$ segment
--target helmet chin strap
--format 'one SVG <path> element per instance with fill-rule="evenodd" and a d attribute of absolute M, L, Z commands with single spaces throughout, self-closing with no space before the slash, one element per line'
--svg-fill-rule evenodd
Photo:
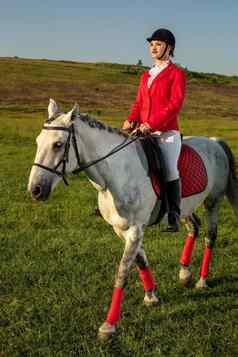
<path fill-rule="evenodd" d="M 162 54 L 159 58 L 160 61 L 164 56 L 168 48 L 168 44 L 166 42 L 166 46 Z"/>

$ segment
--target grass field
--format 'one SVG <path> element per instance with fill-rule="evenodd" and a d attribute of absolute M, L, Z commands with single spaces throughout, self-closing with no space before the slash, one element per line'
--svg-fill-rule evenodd
<path fill-rule="evenodd" d="M 238 248 L 237 223 L 227 201 L 223 202 L 219 216 L 218 239 L 214 254 L 209 282 L 211 289 L 204 291 L 183 288 L 178 284 L 179 259 L 185 234 L 184 228 L 179 234 L 169 236 L 160 232 L 159 227 L 147 228 L 145 235 L 145 248 L 158 284 L 158 292 L 162 302 L 160 307 L 149 309 L 143 306 L 143 289 L 134 268 L 131 273 L 123 307 L 122 319 L 118 326 L 118 335 L 111 343 L 103 344 L 97 340 L 97 330 L 105 318 L 110 301 L 115 271 L 120 259 L 123 247 L 108 225 L 101 219 L 90 214 L 97 201 L 96 193 L 83 173 L 79 178 L 71 177 L 69 189 L 60 183 L 48 202 L 34 203 L 26 190 L 28 177 L 35 152 L 35 139 L 47 114 L 48 97 L 52 97 L 62 104 L 62 109 L 67 112 L 77 100 L 82 110 L 90 112 L 98 118 L 118 127 L 126 116 L 135 94 L 139 76 L 126 73 L 123 65 L 61 62 L 42 60 L 0 59 L 0 158 L 0 349 L 0 356 L 184 356 L 238 356 Z M 181 116 L 182 131 L 187 135 L 199 135 L 220 136 L 227 140 L 236 156 L 238 156 L 238 78 L 212 75 L 197 75 L 190 72 L 187 100 Z M 198 211 L 203 223 L 200 237 L 193 258 L 193 269 L 195 281 L 198 276 L 206 228 L 203 208 Z"/>

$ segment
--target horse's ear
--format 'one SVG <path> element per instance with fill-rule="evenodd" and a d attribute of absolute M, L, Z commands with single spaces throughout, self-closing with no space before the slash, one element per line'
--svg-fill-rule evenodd
<path fill-rule="evenodd" d="M 48 108 L 48 118 L 50 119 L 55 117 L 57 113 L 58 114 L 60 112 L 59 108 L 57 104 L 54 100 L 50 98 Z"/>
<path fill-rule="evenodd" d="M 64 118 L 65 123 L 67 123 L 71 121 L 72 121 L 79 116 L 80 112 L 78 104 L 76 103 L 71 111 L 66 114 Z"/>
<path fill-rule="evenodd" d="M 79 106 L 76 102 L 75 104 L 71 112 L 72 112 L 71 116 L 71 120 L 74 120 L 76 118 L 80 115 L 80 111 Z"/>

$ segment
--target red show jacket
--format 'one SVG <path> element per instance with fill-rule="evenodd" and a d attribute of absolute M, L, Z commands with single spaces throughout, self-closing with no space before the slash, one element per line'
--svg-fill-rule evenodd
<path fill-rule="evenodd" d="M 148 123 L 153 131 L 179 130 L 178 115 L 181 109 L 185 95 L 186 82 L 185 73 L 181 68 L 171 62 L 170 64 L 157 75 L 148 89 L 149 71 L 146 71 L 142 74 L 135 102 L 132 106 L 128 119 L 130 121 L 136 120 L 140 123 Z"/>

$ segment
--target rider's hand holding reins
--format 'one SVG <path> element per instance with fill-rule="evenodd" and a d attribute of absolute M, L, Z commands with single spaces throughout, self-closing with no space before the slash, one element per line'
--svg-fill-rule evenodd
<path fill-rule="evenodd" d="M 122 126 L 122 130 L 129 131 L 129 132 L 135 129 L 136 125 L 137 125 L 137 121 L 130 121 L 126 119 L 123 124 Z"/>
<path fill-rule="evenodd" d="M 139 127 L 135 127 L 137 126 L 137 121 L 133 121 L 125 120 L 123 124 L 122 129 L 123 130 L 130 132 L 135 135 L 141 134 L 145 136 L 150 135 L 152 131 L 152 128 L 146 123 L 142 123 Z"/>
<path fill-rule="evenodd" d="M 140 125 L 139 130 L 140 133 L 145 136 L 150 135 L 152 131 L 152 128 L 148 125 L 150 124 L 144 123 Z"/>
<path fill-rule="evenodd" d="M 127 130 L 127 131 L 131 130 L 131 123 L 127 120 L 125 120 L 122 126 L 122 130 Z"/>

